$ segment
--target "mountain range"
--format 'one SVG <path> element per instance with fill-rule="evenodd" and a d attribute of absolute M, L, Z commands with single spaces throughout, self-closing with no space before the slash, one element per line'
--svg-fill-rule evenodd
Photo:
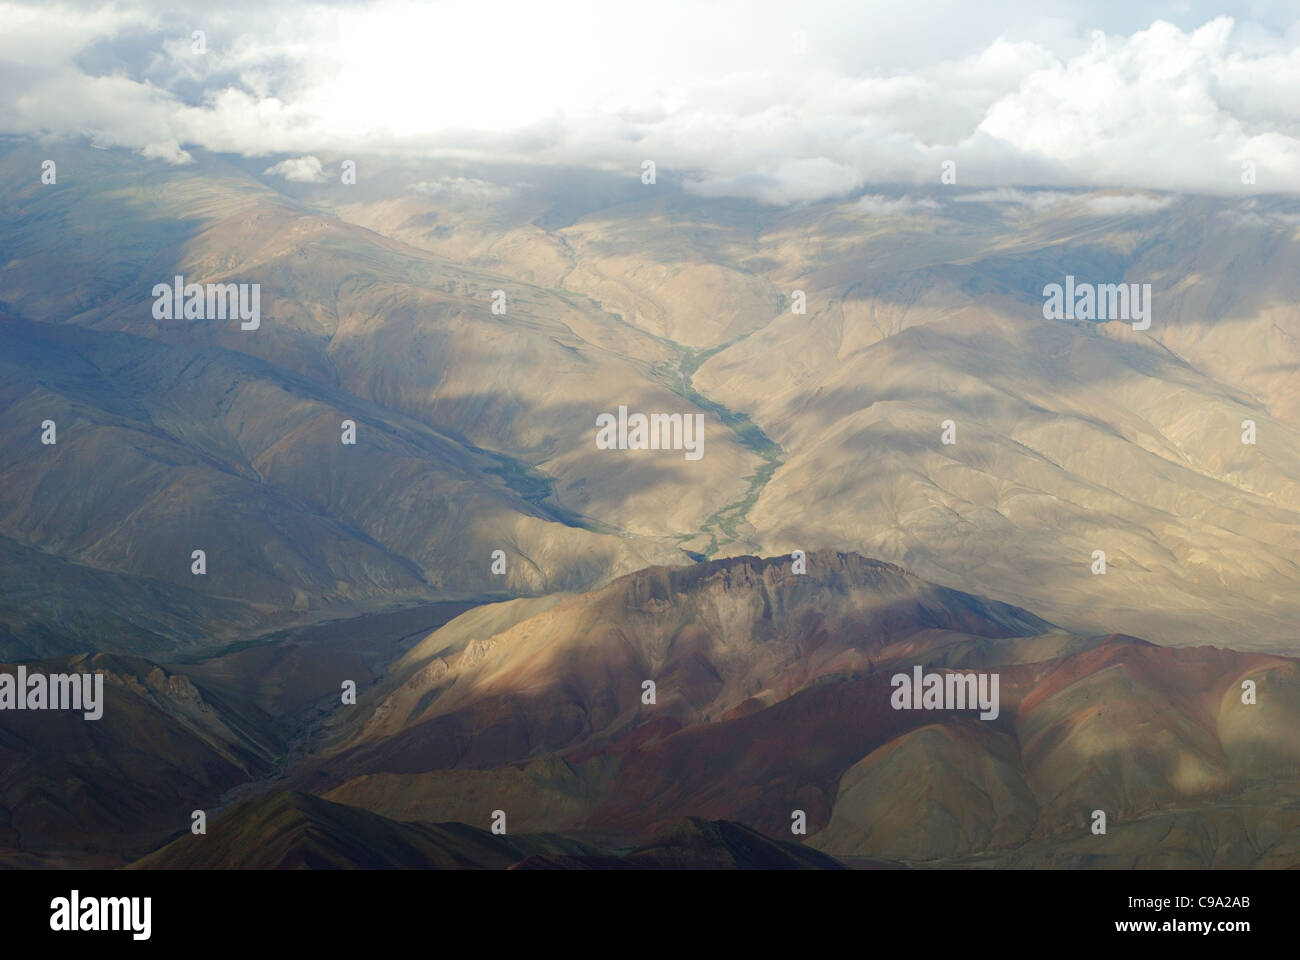
<path fill-rule="evenodd" d="M 302 680 L 319 698 L 286 689 L 269 704 L 279 715 L 212 690 L 230 656 L 168 669 L 104 655 L 88 665 L 107 674 L 104 720 L 24 715 L 4 733 L 8 864 L 86 862 L 151 866 L 507 866 L 538 857 L 532 866 L 688 865 L 726 865 L 722 849 L 775 843 L 782 864 L 871 866 L 1282 867 L 1300 864 L 1300 751 L 1292 734 L 1300 714 L 1300 660 L 1210 647 L 1168 648 L 1125 635 L 1073 635 L 1021 609 L 929 583 L 888 563 L 827 551 L 808 556 L 806 573 L 793 573 L 791 559 L 746 557 L 638 571 L 594 591 L 477 605 L 412 643 L 350 703 L 330 698 L 325 678 Z M 898 709 L 897 678 L 915 673 L 998 676 L 996 715 L 951 703 L 932 709 Z M 205 810 L 207 831 L 190 835 L 190 807 Z M 86 826 L 112 843 L 78 850 Z M 635 852 L 662 848 L 654 865 Z M 57 661 L 50 671 L 88 666 Z"/>
<path fill-rule="evenodd" d="M 356 186 L 284 183 L 217 157 L 174 168 L 88 147 L 67 158 L 57 187 L 18 175 L 38 157 L 32 146 L 10 142 L 0 154 L 4 437 L 0 438 L 0 555 L 8 568 L 63 562 L 62 580 L 116 573 L 130 580 L 79 599 L 76 631 L 40 596 L 7 615 L 2 650 L 34 655 L 80 651 L 98 619 L 122 624 L 120 640 L 100 629 L 95 648 L 151 654 L 214 633 L 226 639 L 403 604 L 579 590 L 656 562 L 829 548 L 875 555 L 952 586 L 1026 606 L 1074 630 L 1128 629 L 1163 643 L 1229 642 L 1240 648 L 1286 650 L 1295 637 L 1300 467 L 1295 225 L 1287 204 L 1095 193 L 1042 202 L 961 194 L 882 206 L 875 197 L 782 210 L 594 177 L 588 194 L 576 197 L 559 179 L 495 192 L 418 191 L 429 171 L 380 164 Z M 705 416 L 706 455 L 697 463 L 659 451 L 603 451 L 594 446 L 596 416 L 619 408 Z M 154 319 L 151 289 L 178 274 L 193 282 L 260 282 L 265 320 L 255 332 L 231 322 Z M 1085 282 L 1150 282 L 1154 322 L 1141 334 L 1122 321 L 1044 320 L 1042 288 L 1069 275 Z M 60 424 L 56 447 L 38 442 L 45 419 Z M 190 574 L 193 549 L 212 558 L 204 578 Z M 147 590 L 158 613 L 116 599 Z M 357 446 L 339 443 L 342 421 L 357 423 Z M 1106 575 L 1092 573 L 1094 550 L 1107 553 Z M 493 550 L 506 554 L 506 573 L 491 574 Z M 1243 420 L 1253 420 L 1258 441 L 1243 444 Z M 791 312 L 794 290 L 804 294 L 807 314 Z"/>
<path fill-rule="evenodd" d="M 185 166 L 85 144 L 61 147 L 57 185 L 39 180 L 43 146 L 7 138 L 0 160 L 0 661 L 56 672 L 103 671 L 109 703 L 103 718 L 0 713 L 0 856 L 6 864 L 601 866 L 703 864 L 1031 866 L 1295 866 L 1297 657 L 1300 653 L 1300 324 L 1298 204 L 1140 192 L 875 188 L 844 199 L 782 207 L 694 195 L 668 175 L 650 186 L 627 174 L 364 158 L 358 183 L 284 181 L 262 162 L 197 151 Z M 892 677 L 913 670 L 998 675 L 998 716 L 892 708 Z M 1151 325 L 1045 316 L 1044 288 L 1065 281 L 1150 284 Z M 156 317 L 153 288 L 184 282 L 259 284 L 261 323 Z M 601 449 L 597 418 L 620 410 L 704 418 L 702 458 L 667 449 Z M 510 832 L 484 835 L 493 810 L 506 811 Z M 207 837 L 189 834 L 193 810 L 211 815 Z"/>

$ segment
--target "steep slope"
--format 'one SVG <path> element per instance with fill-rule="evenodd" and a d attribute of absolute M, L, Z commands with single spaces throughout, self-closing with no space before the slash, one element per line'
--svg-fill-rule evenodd
<path fill-rule="evenodd" d="M 97 654 L 25 663 L 28 673 L 103 673 L 102 717 L 88 721 L 80 711 L 0 711 L 0 844 L 52 862 L 116 864 L 154 847 L 164 837 L 189 826 L 193 809 L 203 809 L 233 785 L 272 773 L 284 746 L 280 728 L 258 709 L 222 698 L 191 683 L 187 677 L 138 658 Z M 14 665 L 0 665 L 0 673 L 15 674 Z"/>

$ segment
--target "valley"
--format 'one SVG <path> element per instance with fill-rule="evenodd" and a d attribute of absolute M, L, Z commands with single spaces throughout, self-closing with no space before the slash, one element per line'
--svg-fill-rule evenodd
<path fill-rule="evenodd" d="M 764 461 L 754 474 L 746 478 L 750 485 L 741 498 L 720 507 L 706 518 L 698 535 L 680 538 L 691 559 L 711 559 L 722 549 L 750 550 L 758 548 L 758 544 L 741 533 L 741 525 L 747 523 L 746 516 L 757 501 L 760 494 L 782 463 L 780 447 L 771 441 L 761 429 L 751 422 L 747 415 L 730 410 L 700 394 L 693 386 L 694 373 L 704 361 L 721 347 L 699 352 L 677 345 L 682 352 L 675 376 L 675 389 L 698 406 L 714 413 L 720 422 L 733 431 L 741 444 Z M 689 550 L 690 545 L 700 545 L 700 538 L 708 537 L 708 544 L 700 551 Z"/>

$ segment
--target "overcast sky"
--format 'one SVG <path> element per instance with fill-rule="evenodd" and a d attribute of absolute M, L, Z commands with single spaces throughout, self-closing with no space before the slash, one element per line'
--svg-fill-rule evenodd
<path fill-rule="evenodd" d="M 87 136 L 98 144 L 133 149 L 160 162 L 185 163 L 196 148 L 258 156 L 333 157 L 380 153 L 588 165 L 639 172 L 643 159 L 684 176 L 695 191 L 784 203 L 836 196 L 875 183 L 937 183 L 944 160 L 956 161 L 960 184 L 1131 187 L 1222 193 L 1239 190 L 1243 160 L 1256 163 L 1259 190 L 1300 194 L 1300 3 L 1069 2 L 1065 0 L 716 2 L 453 1 L 434 3 L 233 3 L 214 13 L 207 3 L 0 4 L 0 133 L 47 137 Z M 194 30 L 205 31 L 206 52 L 192 50 Z"/>

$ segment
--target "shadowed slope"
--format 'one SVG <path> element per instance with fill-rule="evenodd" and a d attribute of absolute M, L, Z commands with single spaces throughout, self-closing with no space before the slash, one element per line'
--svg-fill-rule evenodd
<path fill-rule="evenodd" d="M 596 854 L 595 848 L 561 837 L 535 836 L 501 836 L 460 823 L 402 823 L 372 813 L 292 791 L 281 791 L 231 806 L 209 822 L 207 835 L 185 835 L 131 865 L 130 869 L 204 868 L 209 869 L 257 868 L 264 869 L 483 867 L 505 868 L 529 856 L 550 855 L 573 856 Z"/>

